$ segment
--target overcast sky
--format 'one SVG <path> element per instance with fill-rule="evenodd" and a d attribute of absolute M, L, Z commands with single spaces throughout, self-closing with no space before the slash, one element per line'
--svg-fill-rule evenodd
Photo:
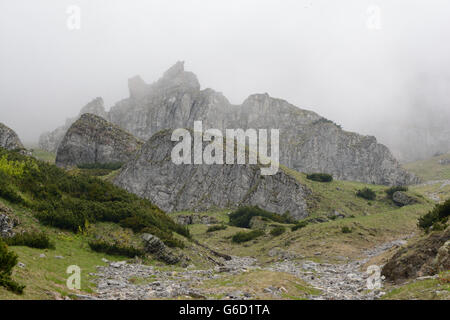
<path fill-rule="evenodd" d="M 282 98 L 300 107 L 310 109 L 343 125 L 344 129 L 368 133 L 380 132 L 383 121 L 404 121 L 421 92 L 421 83 L 427 79 L 429 89 L 438 83 L 445 87 L 450 78 L 450 1 L 446 0 L 304 0 L 159 0 L 70 0 L 0 0 L 0 121 L 17 131 L 22 140 L 28 142 L 37 141 L 39 134 L 63 124 L 66 118 L 75 116 L 86 103 L 98 96 L 103 97 L 108 108 L 117 101 L 128 96 L 127 79 L 138 74 L 149 83 L 158 79 L 164 71 L 178 60 L 184 60 L 186 69 L 196 74 L 203 88 L 210 87 L 225 94 L 232 103 L 241 103 L 250 94 L 267 92 L 272 96 Z M 69 30 L 67 8 L 76 4 L 81 10 L 80 29 Z M 449 96 L 444 89 L 431 103 L 448 107 Z"/>

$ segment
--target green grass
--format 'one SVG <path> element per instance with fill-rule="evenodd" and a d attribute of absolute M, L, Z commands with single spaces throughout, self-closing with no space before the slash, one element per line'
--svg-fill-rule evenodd
<path fill-rule="evenodd" d="M 402 285 L 390 290 L 387 294 L 383 296 L 383 300 L 414 300 L 418 299 L 423 300 L 450 300 L 450 271 L 439 274 L 439 279 L 434 279 L 418 280 Z"/>
<path fill-rule="evenodd" d="M 42 149 L 37 148 L 33 148 L 35 149 L 32 149 L 32 156 L 38 159 L 39 160 L 47 162 L 51 164 L 53 164 L 55 163 L 56 155 L 53 153 L 48 152 Z"/>
<path fill-rule="evenodd" d="M 450 154 L 446 154 L 428 159 L 405 164 L 404 168 L 416 175 L 424 181 L 441 180 L 446 180 L 450 179 L 450 165 L 442 165 L 438 163 L 439 160 L 446 159 L 450 159 Z"/>

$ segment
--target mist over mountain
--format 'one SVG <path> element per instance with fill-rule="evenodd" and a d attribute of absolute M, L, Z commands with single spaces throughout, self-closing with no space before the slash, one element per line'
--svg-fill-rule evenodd
<path fill-rule="evenodd" d="M 40 133 L 59 126 L 67 118 L 77 115 L 80 107 L 99 95 L 103 97 L 107 109 L 128 93 L 123 80 L 137 73 L 144 79 L 155 79 L 174 61 L 185 60 L 189 69 L 195 71 L 204 86 L 218 89 L 234 104 L 241 104 L 250 92 L 266 92 L 275 97 L 281 97 L 302 108 L 312 110 L 340 124 L 347 130 L 373 135 L 389 147 L 399 160 L 410 160 L 407 150 L 411 142 L 420 139 L 424 156 L 441 150 L 439 140 L 447 138 L 432 132 L 443 130 L 441 123 L 448 122 L 449 101 L 445 91 L 436 88 L 448 86 L 450 49 L 447 41 L 450 31 L 447 25 L 450 8 L 448 1 L 374 1 L 348 0 L 344 4 L 332 1 L 212 1 L 124 1 L 120 2 L 79 0 L 35 3 L 23 0 L 0 3 L 0 70 L 0 112 L 3 122 L 16 131 L 24 142 L 36 142 Z M 71 14 L 66 12 L 71 4 L 80 7 L 80 29 L 71 30 L 66 26 Z M 373 20 L 373 6 L 379 9 L 379 28 L 371 28 L 369 22 Z"/>

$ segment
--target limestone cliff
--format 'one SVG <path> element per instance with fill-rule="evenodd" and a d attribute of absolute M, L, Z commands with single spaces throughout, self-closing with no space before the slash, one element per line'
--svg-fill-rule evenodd
<path fill-rule="evenodd" d="M 201 165 L 185 164 L 175 165 L 171 160 L 171 152 L 176 143 L 171 141 L 172 130 L 163 130 L 155 135 L 143 146 L 134 159 L 126 164 L 114 181 L 115 184 L 133 193 L 150 200 L 164 210 L 169 212 L 186 210 L 203 211 L 214 208 L 228 208 L 240 205 L 256 205 L 266 210 L 281 214 L 288 212 L 295 218 L 299 219 L 308 215 L 306 201 L 311 192 L 308 188 L 280 170 L 274 175 L 262 176 L 259 165 L 241 165 L 235 164 L 217 165 Z"/>

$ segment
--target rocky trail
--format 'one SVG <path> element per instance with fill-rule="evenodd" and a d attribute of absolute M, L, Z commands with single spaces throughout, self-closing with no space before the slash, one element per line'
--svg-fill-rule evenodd
<path fill-rule="evenodd" d="M 99 266 L 97 273 L 90 275 L 95 276 L 94 282 L 97 286 L 97 291 L 95 295 L 79 295 L 78 299 L 96 299 L 119 300 L 130 299 L 135 300 L 185 298 L 206 299 L 206 294 L 197 286 L 207 280 L 219 279 L 227 275 L 235 275 L 253 270 L 264 270 L 289 273 L 305 281 L 313 287 L 321 291 L 320 295 L 310 295 L 308 299 L 321 300 L 340 300 L 344 299 L 371 300 L 381 298 L 384 294 L 383 289 L 368 290 L 367 281 L 370 274 L 360 268 L 372 258 L 377 256 L 394 247 L 403 245 L 407 242 L 403 239 L 385 243 L 362 253 L 364 258 L 340 264 L 318 263 L 306 260 L 300 261 L 287 258 L 283 261 L 264 267 L 257 265 L 256 259 L 249 257 L 238 257 L 234 256 L 229 260 L 224 260 L 222 265 L 208 270 L 197 270 L 190 266 L 182 271 L 164 271 L 152 266 L 137 263 L 117 262 L 109 262 L 108 266 Z M 247 292 L 233 291 L 225 294 L 223 299 L 254 299 L 258 297 Z M 282 288 L 269 287 L 264 289 L 264 293 L 271 293 L 274 298 L 280 298 Z"/>
<path fill-rule="evenodd" d="M 385 294 L 381 289 L 368 290 L 367 281 L 371 275 L 364 270 L 362 272 L 361 267 L 365 264 L 372 258 L 377 256 L 394 247 L 403 245 L 407 242 L 404 240 L 397 240 L 388 242 L 362 253 L 366 258 L 341 264 L 318 263 L 311 261 L 305 261 L 301 263 L 287 260 L 277 263 L 271 267 L 271 270 L 290 273 L 304 280 L 314 287 L 323 292 L 319 295 L 312 295 L 308 298 L 315 300 L 373 300 L 379 298 Z"/>

